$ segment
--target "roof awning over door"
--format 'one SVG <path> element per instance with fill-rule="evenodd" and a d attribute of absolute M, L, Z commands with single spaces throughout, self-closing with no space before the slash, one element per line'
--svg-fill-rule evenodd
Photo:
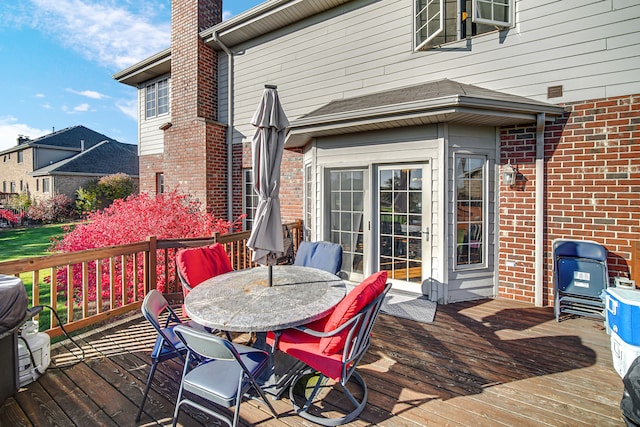
<path fill-rule="evenodd" d="M 312 138 L 349 133 L 446 122 L 482 126 L 498 126 L 519 125 L 536 122 L 537 114 L 544 113 L 548 116 L 558 116 L 563 114 L 563 107 L 534 100 L 445 79 L 428 83 L 351 98 L 333 101 L 318 109 L 295 120 L 291 123 L 285 146 L 289 148 L 305 146 Z"/>

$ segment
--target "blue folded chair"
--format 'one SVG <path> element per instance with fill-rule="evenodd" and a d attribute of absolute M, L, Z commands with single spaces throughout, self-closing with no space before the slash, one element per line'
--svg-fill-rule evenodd
<path fill-rule="evenodd" d="M 342 248 L 339 244 L 328 242 L 314 242 L 302 241 L 299 246 L 294 261 L 294 265 L 311 267 L 323 270 L 336 274 L 341 270 L 342 260 Z"/>

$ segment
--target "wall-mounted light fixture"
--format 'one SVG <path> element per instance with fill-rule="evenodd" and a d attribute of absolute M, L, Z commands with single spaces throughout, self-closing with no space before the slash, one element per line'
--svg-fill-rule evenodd
<path fill-rule="evenodd" d="M 502 180 L 504 185 L 512 186 L 515 184 L 517 172 L 517 169 L 509 162 L 508 164 L 503 166 L 502 176 Z"/>

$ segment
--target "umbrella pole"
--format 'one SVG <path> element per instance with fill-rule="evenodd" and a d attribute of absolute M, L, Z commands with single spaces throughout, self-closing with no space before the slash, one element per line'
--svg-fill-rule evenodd
<path fill-rule="evenodd" d="M 272 271 L 272 265 L 269 265 L 268 268 L 268 283 L 270 288 L 272 285 L 272 276 L 273 278 Z"/>

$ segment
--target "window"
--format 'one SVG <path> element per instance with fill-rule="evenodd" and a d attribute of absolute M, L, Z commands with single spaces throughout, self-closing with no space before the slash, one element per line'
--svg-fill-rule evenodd
<path fill-rule="evenodd" d="M 10 193 L 16 193 L 16 186 L 15 182 L 11 181 L 10 184 Z"/>
<path fill-rule="evenodd" d="M 356 274 L 362 275 L 364 271 L 364 210 L 365 170 L 329 170 L 327 178 L 329 182 L 329 221 L 328 226 L 330 235 L 329 240 L 342 246 L 343 254 L 342 271 L 349 275 Z"/>
<path fill-rule="evenodd" d="M 24 191 L 24 185 L 23 180 L 20 180 L 20 186 L 19 184 L 20 192 Z"/>
<path fill-rule="evenodd" d="M 42 189 L 43 193 L 49 193 L 50 191 L 49 178 L 43 178 L 42 181 Z"/>
<path fill-rule="evenodd" d="M 2 192 L 5 193 L 7 192 L 7 182 L 5 181 L 3 181 L 3 187 Z"/>
<path fill-rule="evenodd" d="M 457 155 L 455 162 L 455 195 L 456 222 L 455 226 L 457 243 L 456 248 L 456 267 L 479 266 L 485 264 L 485 247 L 484 230 L 486 230 L 486 190 L 487 186 L 486 159 L 482 156 Z"/>
<path fill-rule="evenodd" d="M 510 0 L 474 0 L 473 9 L 474 9 L 473 22 L 481 23 L 489 25 L 502 26 L 511 26 L 510 11 Z"/>
<path fill-rule="evenodd" d="M 36 179 L 36 191 L 39 191 L 39 184 L 40 180 L 38 179 Z"/>
<path fill-rule="evenodd" d="M 243 213 L 247 215 L 244 220 L 244 230 L 251 230 L 255 218 L 255 214 L 258 202 L 258 195 L 255 193 L 253 183 L 253 173 L 252 169 L 243 169 L 243 201 L 244 199 Z"/>
<path fill-rule="evenodd" d="M 18 164 L 23 163 L 23 151 L 18 151 L 17 154 L 17 162 Z"/>
<path fill-rule="evenodd" d="M 169 113 L 169 84 L 168 79 L 163 79 L 145 86 L 145 117 L 148 119 Z"/>
<path fill-rule="evenodd" d="M 312 216 L 313 218 L 312 209 L 313 204 L 312 187 L 313 179 L 312 172 L 312 168 L 311 164 L 306 164 L 305 169 L 304 177 L 305 183 L 304 206 L 304 236 L 306 240 L 311 240 L 311 236 Z"/>
<path fill-rule="evenodd" d="M 156 173 L 156 194 L 161 194 L 165 192 L 165 184 L 164 175 L 161 171 L 160 173 Z"/>
<path fill-rule="evenodd" d="M 424 49 L 496 30 L 497 27 L 506 27 L 511 26 L 512 6 L 513 0 L 415 0 L 414 5 L 414 45 L 416 50 Z"/>

